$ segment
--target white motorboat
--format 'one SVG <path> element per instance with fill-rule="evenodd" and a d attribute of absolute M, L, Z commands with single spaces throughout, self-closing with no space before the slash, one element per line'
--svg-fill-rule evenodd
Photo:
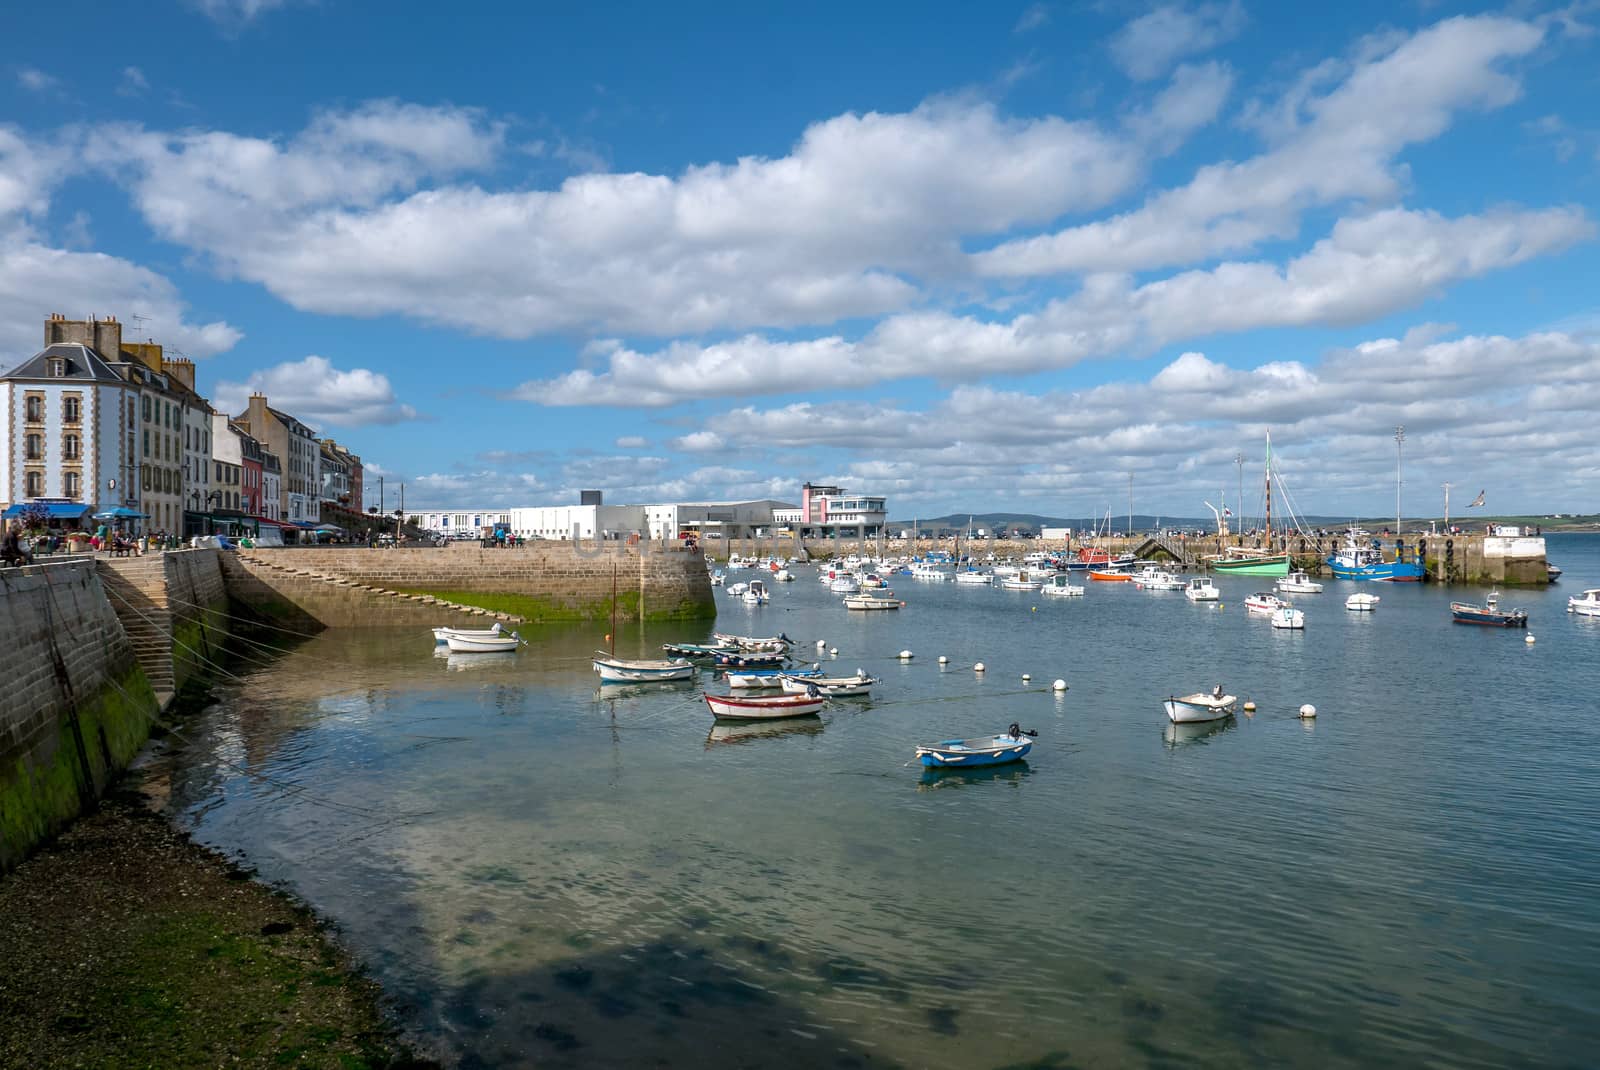
<path fill-rule="evenodd" d="M 1169 572 L 1152 568 L 1148 568 L 1134 574 L 1131 582 L 1140 589 L 1161 591 L 1174 590 L 1181 590 L 1185 588 L 1185 581 L 1179 577 Z"/>
<path fill-rule="evenodd" d="M 1285 603 L 1274 611 L 1270 619 L 1271 626 L 1276 629 L 1297 630 L 1303 630 L 1305 625 L 1305 618 L 1303 612 Z"/>
<path fill-rule="evenodd" d="M 944 581 L 950 579 L 950 574 L 935 565 L 924 563 L 920 563 L 912 566 L 912 577 L 919 580 L 932 581 Z"/>
<path fill-rule="evenodd" d="M 732 598 L 742 598 L 748 589 L 748 583 L 741 582 L 725 586 L 725 593 Z"/>
<path fill-rule="evenodd" d="M 1310 579 L 1304 571 L 1295 571 L 1278 581 L 1276 585 L 1277 590 L 1284 593 L 1297 594 L 1311 594 L 1323 592 L 1323 584 Z"/>
<path fill-rule="evenodd" d="M 1352 611 L 1371 612 L 1375 610 L 1380 600 L 1380 596 L 1364 593 L 1349 595 L 1345 602 L 1346 609 Z"/>
<path fill-rule="evenodd" d="M 1193 602 L 1203 602 L 1218 601 L 1220 597 L 1220 591 L 1208 577 L 1198 577 L 1191 580 L 1184 591 L 1185 597 Z"/>
<path fill-rule="evenodd" d="M 515 651 L 523 642 L 515 633 L 500 635 L 463 635 L 451 634 L 446 636 L 446 644 L 450 653 L 476 653 L 509 652 Z"/>
<path fill-rule="evenodd" d="M 694 672 L 694 666 L 686 659 L 660 659 L 634 660 L 620 659 L 606 652 L 597 652 L 592 662 L 593 670 L 599 674 L 603 683 L 631 683 L 653 681 L 690 679 Z"/>
<path fill-rule="evenodd" d="M 841 575 L 830 582 L 830 592 L 841 594 L 853 594 L 859 590 L 859 585 L 853 577 L 848 575 Z"/>
<path fill-rule="evenodd" d="M 452 635 L 465 638 L 491 638 L 500 636 L 503 632 L 503 626 L 498 622 L 488 629 L 463 629 L 447 627 L 439 627 L 432 629 L 437 646 L 446 646 L 448 637 Z"/>
<path fill-rule="evenodd" d="M 1257 592 L 1245 598 L 1243 604 L 1248 611 L 1264 613 L 1272 613 L 1282 607 L 1285 603 L 1275 595 L 1267 592 Z"/>
<path fill-rule="evenodd" d="M 710 583 L 712 587 L 724 586 L 726 577 L 723 571 L 719 569 L 710 575 Z"/>
<path fill-rule="evenodd" d="M 1084 595 L 1086 589 L 1080 585 L 1073 585 L 1070 581 L 1070 574 L 1062 573 L 1050 577 L 1042 584 L 1041 591 L 1044 595 L 1060 597 L 1080 597 Z"/>
<path fill-rule="evenodd" d="M 780 568 L 773 576 L 774 581 L 779 582 L 789 582 L 795 579 L 794 575 L 786 568 Z"/>
<path fill-rule="evenodd" d="M 763 580 L 756 579 L 749 582 L 745 591 L 741 596 L 744 603 L 756 605 L 765 604 L 771 600 Z"/>
<path fill-rule="evenodd" d="M 991 575 L 984 571 L 959 571 L 955 575 L 955 582 L 959 584 L 976 585 L 991 585 L 993 581 Z"/>
<path fill-rule="evenodd" d="M 782 690 L 788 694 L 813 694 L 813 690 L 829 697 L 846 697 L 867 695 L 878 680 L 866 673 L 864 669 L 858 669 L 854 677 L 786 676 L 781 678 Z"/>
<path fill-rule="evenodd" d="M 1212 693 L 1196 693 L 1181 697 L 1171 697 L 1162 704 L 1170 720 L 1174 723 L 1195 723 L 1218 720 L 1232 715 L 1238 698 L 1229 694 L 1220 694 L 1220 687 Z"/>
<path fill-rule="evenodd" d="M 1035 591 L 1040 589 L 1041 581 L 1027 571 L 1019 571 L 1016 575 L 1003 578 L 999 584 L 1002 589 L 1021 591 Z"/>
<path fill-rule="evenodd" d="M 881 589 L 889 587 L 887 581 L 874 572 L 866 572 L 861 575 L 858 580 L 858 586 L 864 590 Z"/>
<path fill-rule="evenodd" d="M 847 609 L 866 611 L 897 610 L 903 606 L 899 599 L 894 598 L 892 591 L 874 593 L 861 593 L 845 597 L 842 601 Z"/>
<path fill-rule="evenodd" d="M 1005 578 L 1017 575 L 1021 570 L 1019 567 L 1011 564 L 1002 563 L 991 566 L 991 573 L 996 580 L 1002 580 Z"/>
<path fill-rule="evenodd" d="M 1581 596 L 1568 597 L 1568 612 L 1591 617 L 1600 617 L 1600 588 L 1585 590 Z"/>

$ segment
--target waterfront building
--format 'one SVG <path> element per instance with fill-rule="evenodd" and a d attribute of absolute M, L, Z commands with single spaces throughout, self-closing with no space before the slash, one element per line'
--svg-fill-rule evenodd
<path fill-rule="evenodd" d="M 234 417 L 234 422 L 279 458 L 281 466 L 279 485 L 279 519 L 290 524 L 316 525 L 320 518 L 321 484 L 321 449 L 313 430 L 295 417 L 269 406 L 266 396 L 258 392 L 251 394 L 247 411 Z"/>
<path fill-rule="evenodd" d="M 770 499 L 746 501 L 694 502 L 644 506 L 643 526 L 652 539 L 670 539 L 688 535 L 713 538 L 746 539 L 766 536 L 773 532 L 775 514 L 781 511 L 795 511 L 794 504 Z"/>
<path fill-rule="evenodd" d="M 832 537 L 857 538 L 875 537 L 884 530 L 887 514 L 885 497 L 849 493 L 842 487 L 806 482 L 802 487 L 802 500 L 799 508 L 774 509 L 772 520 L 775 526 L 805 537 L 824 538 Z"/>
<path fill-rule="evenodd" d="M 332 502 L 346 509 L 360 512 L 362 499 L 362 467 L 360 457 L 330 438 L 320 440 L 321 486 L 321 501 Z"/>
<path fill-rule="evenodd" d="M 281 486 L 282 482 L 282 466 L 280 457 L 258 441 L 261 454 L 261 499 L 259 512 L 255 515 L 280 523 L 283 519 Z"/>
<path fill-rule="evenodd" d="M 264 451 L 258 440 L 229 421 L 230 433 L 236 435 L 239 443 L 241 462 L 240 508 L 248 516 L 258 518 L 264 517 L 263 506 L 263 469 Z"/>

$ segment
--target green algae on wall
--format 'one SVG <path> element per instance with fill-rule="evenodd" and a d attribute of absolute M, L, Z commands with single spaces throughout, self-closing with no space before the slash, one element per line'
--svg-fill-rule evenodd
<path fill-rule="evenodd" d="M 57 720 L 58 735 L 50 758 L 40 765 L 23 756 L 0 779 L 0 870 L 16 863 L 33 844 L 57 831 L 80 812 L 84 797 L 96 797 L 117 771 L 130 761 L 147 737 L 157 710 L 154 694 L 142 669 L 135 665 L 118 678 L 111 678 L 79 703 L 76 728 L 82 737 L 81 753 L 70 716 L 63 714 Z M 80 752 L 89 762 L 89 780 L 86 784 Z"/>
<path fill-rule="evenodd" d="M 403 588 L 399 593 L 428 596 L 497 613 L 505 613 L 535 622 L 601 621 L 609 619 L 612 613 L 612 599 L 608 597 L 568 605 L 529 595 L 415 588 Z M 647 608 L 642 619 L 648 622 L 708 618 L 715 616 L 715 605 L 685 599 L 665 609 Z M 620 620 L 640 620 L 640 594 L 635 590 L 621 590 L 616 596 L 616 615 Z"/>
<path fill-rule="evenodd" d="M 172 653 L 174 680 L 180 688 L 193 677 L 209 677 L 211 667 L 217 661 L 228 630 L 226 602 L 219 602 L 205 607 L 194 619 L 175 618 L 173 622 Z"/>

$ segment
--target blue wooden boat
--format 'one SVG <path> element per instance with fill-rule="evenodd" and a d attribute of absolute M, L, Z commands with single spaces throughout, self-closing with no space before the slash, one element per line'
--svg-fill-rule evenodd
<path fill-rule="evenodd" d="M 743 669 L 754 668 L 774 668 L 782 666 L 787 659 L 787 655 L 782 653 L 740 653 L 732 651 L 721 651 L 712 655 L 715 663 L 718 667 Z"/>
<path fill-rule="evenodd" d="M 1484 605 L 1456 602 L 1451 603 L 1452 618 L 1455 623 L 1462 623 L 1507 628 L 1527 628 L 1527 613 L 1521 609 L 1501 610 L 1498 604 L 1498 592 L 1491 592 Z"/>
<path fill-rule="evenodd" d="M 915 757 L 923 766 L 931 768 L 969 768 L 998 765 L 1022 760 L 1030 751 L 1038 732 L 1022 730 L 1014 723 L 1007 732 L 991 736 L 962 740 L 946 740 L 916 747 Z"/>
<path fill-rule="evenodd" d="M 682 657 L 710 659 L 720 654 L 732 653 L 736 649 L 730 646 L 686 643 L 663 643 L 662 650 L 668 654 Z"/>

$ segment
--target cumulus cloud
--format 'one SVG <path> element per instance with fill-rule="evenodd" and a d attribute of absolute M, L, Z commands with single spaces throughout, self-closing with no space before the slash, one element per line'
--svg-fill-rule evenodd
<path fill-rule="evenodd" d="M 236 414 L 245 410 L 250 393 L 263 392 L 274 407 L 291 412 L 315 428 L 331 425 L 349 427 L 376 424 L 391 424 L 418 419 L 418 412 L 411 406 L 399 401 L 386 375 L 363 368 L 340 370 L 324 357 L 311 355 L 299 361 L 282 363 L 253 373 L 243 382 L 218 381 L 212 396 L 218 410 Z"/>
<path fill-rule="evenodd" d="M 48 92 L 60 86 L 60 79 L 46 72 L 34 67 L 25 66 L 18 69 L 17 74 L 17 81 L 22 88 L 31 92 L 40 93 Z"/>
<path fill-rule="evenodd" d="M 1315 206 L 1354 201 L 1377 203 L 1395 200 L 1404 185 L 1404 172 L 1396 172 L 1395 157 L 1405 147 L 1440 136 L 1461 109 L 1502 107 L 1517 98 L 1521 84 L 1504 67 L 1536 50 L 1545 33 L 1538 24 L 1494 16 L 1449 19 L 1411 35 L 1382 39 L 1382 48 L 1369 49 L 1358 62 L 1320 64 L 1271 106 L 1257 102 L 1252 110 L 1256 126 L 1274 141 L 1268 151 L 1242 162 L 1225 162 L 1202 167 L 1187 185 L 1155 194 L 1133 211 L 1052 233 L 1011 240 L 975 255 L 976 270 L 991 276 L 1020 276 L 1108 270 L 1139 270 L 1198 261 L 1296 234 L 1302 212 Z"/>
<path fill-rule="evenodd" d="M 709 346 L 678 342 L 652 354 L 614 346 L 605 371 L 578 369 L 555 379 L 524 383 L 513 396 L 547 405 L 663 406 L 689 397 L 723 397 L 800 391 L 828 381 L 872 382 L 920 376 L 953 381 L 1066 367 L 1085 359 L 1146 351 L 1174 341 L 1265 327 L 1353 324 L 1413 306 L 1452 283 L 1562 249 L 1593 235 L 1594 227 L 1581 210 L 1566 208 L 1537 212 L 1504 211 L 1449 220 L 1433 213 L 1393 209 L 1338 222 L 1329 236 L 1282 266 L 1266 262 L 1232 262 L 1138 285 L 1130 275 L 1091 275 L 1077 293 L 1002 323 L 939 312 L 911 313 L 886 318 L 858 341 L 836 336 L 790 342 L 753 335 Z"/>
<path fill-rule="evenodd" d="M 1234 38 L 1242 29 L 1246 20 L 1242 5 L 1236 0 L 1225 3 L 1203 3 L 1191 7 L 1181 4 L 1164 5 L 1126 24 L 1110 41 L 1112 59 L 1131 79 L 1145 81 L 1161 76 L 1183 57 L 1203 53 Z"/>
<path fill-rule="evenodd" d="M 350 115 L 328 114 L 288 141 L 203 131 L 168 134 L 131 127 L 101 133 L 95 157 L 115 179 L 131 182 L 138 208 L 161 237 L 208 256 L 222 271 L 259 282 L 299 309 L 338 314 L 400 314 L 481 333 L 515 338 L 571 330 L 668 336 L 724 328 L 807 325 L 890 312 L 916 301 L 923 282 L 967 273 L 962 236 L 995 232 L 1101 206 L 1132 189 L 1152 151 L 1164 151 L 1214 111 L 1165 100 L 1133 131 L 1053 117 L 1010 119 L 985 100 L 933 99 L 908 113 L 843 114 L 807 127 L 789 154 L 693 166 L 677 175 L 594 173 L 572 176 L 554 190 L 492 190 L 450 179 L 488 164 L 503 146 L 502 130 L 478 113 L 382 103 Z M 1215 95 L 1215 78 L 1193 86 L 1199 96 Z"/>

